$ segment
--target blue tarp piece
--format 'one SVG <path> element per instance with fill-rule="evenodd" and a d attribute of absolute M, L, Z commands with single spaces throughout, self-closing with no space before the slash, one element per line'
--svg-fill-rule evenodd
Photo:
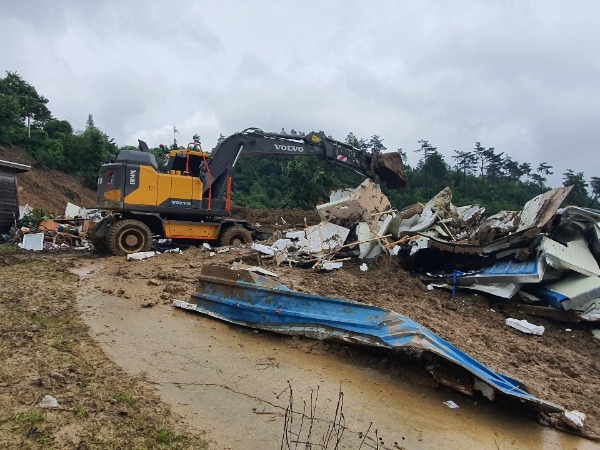
<path fill-rule="evenodd" d="M 533 404 L 547 411 L 564 411 L 561 406 L 539 399 L 527 391 L 525 386 L 516 380 L 494 372 L 482 364 L 418 323 L 403 315 L 381 308 L 348 300 L 292 291 L 284 286 L 264 277 L 253 274 L 253 282 L 229 276 L 222 277 L 201 275 L 199 279 L 202 285 L 201 291 L 191 296 L 195 304 L 179 301 L 176 306 L 193 310 L 230 322 L 254 328 L 321 339 L 331 339 L 389 348 L 412 347 L 432 352 L 462 367 L 500 392 Z"/>

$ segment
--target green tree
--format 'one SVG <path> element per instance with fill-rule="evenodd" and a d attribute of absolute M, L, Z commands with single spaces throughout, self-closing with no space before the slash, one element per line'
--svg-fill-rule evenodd
<path fill-rule="evenodd" d="M 477 160 L 477 156 L 472 152 L 466 152 L 457 150 L 453 150 L 455 154 L 451 157 L 456 161 L 456 170 L 462 173 L 463 195 L 466 196 L 466 187 L 467 173 L 470 173 L 476 166 Z"/>
<path fill-rule="evenodd" d="M 596 203 L 600 195 L 600 177 L 592 177 L 590 181 L 590 186 L 592 189 L 592 200 L 595 204 Z"/>
<path fill-rule="evenodd" d="M 588 184 L 585 180 L 583 172 L 575 172 L 571 169 L 568 169 L 563 175 L 563 185 L 573 187 L 569 195 L 566 200 L 570 203 L 580 206 L 586 206 L 588 202 L 587 188 Z"/>
<path fill-rule="evenodd" d="M 0 144 L 5 144 L 9 145 L 21 143 L 26 136 L 26 129 L 23 124 L 20 117 L 21 108 L 15 97 L 0 94 Z"/>
<path fill-rule="evenodd" d="M 35 88 L 24 80 L 20 75 L 15 72 L 6 71 L 6 77 L 0 80 L 0 95 L 14 98 L 18 103 L 20 107 L 19 112 L 19 116 L 23 122 L 29 117 L 33 122 L 33 127 L 41 126 L 51 119 L 51 114 L 49 110 L 46 106 L 49 100 L 38 94 Z"/>
<path fill-rule="evenodd" d="M 63 135 L 69 135 L 73 134 L 73 129 L 70 123 L 65 120 L 60 120 L 52 119 L 45 124 L 43 129 L 48 135 L 52 140 Z"/>
<path fill-rule="evenodd" d="M 414 152 L 418 153 L 422 153 L 423 155 L 419 162 L 417 166 L 419 170 L 423 170 L 423 174 L 425 183 L 425 196 L 427 197 L 429 196 L 428 181 L 428 174 L 427 170 L 422 169 L 426 168 L 425 164 L 432 153 L 437 152 L 437 147 L 433 147 L 428 140 L 419 140 L 418 142 L 422 146 Z"/>

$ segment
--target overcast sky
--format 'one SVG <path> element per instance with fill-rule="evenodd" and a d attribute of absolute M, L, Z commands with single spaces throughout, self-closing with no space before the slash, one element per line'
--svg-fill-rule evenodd
<path fill-rule="evenodd" d="M 547 162 L 556 170 L 550 184 L 559 185 L 566 168 L 584 172 L 587 178 L 600 175 L 598 145 L 600 141 L 600 1 L 540 1 L 400 1 L 157 1 L 0 1 L 0 71 L 16 71 L 50 101 L 48 105 L 54 116 L 71 122 L 75 129 L 83 129 L 88 114 L 92 113 L 96 125 L 121 145 L 135 144 L 140 137 L 152 146 L 173 141 L 173 124 L 179 130 L 177 141 L 183 145 L 197 132 L 207 150 L 213 147 L 220 133 L 227 135 L 252 126 L 268 130 L 322 130 L 342 141 L 350 130 L 360 137 L 381 136 L 388 149 L 404 148 L 412 165 L 417 163 L 418 139 L 428 139 L 452 163 L 453 149 L 472 150 L 475 140 L 522 161 Z"/>

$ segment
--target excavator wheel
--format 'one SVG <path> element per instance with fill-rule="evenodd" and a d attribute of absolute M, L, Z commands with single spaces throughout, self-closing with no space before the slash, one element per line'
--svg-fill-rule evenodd
<path fill-rule="evenodd" d="M 242 226 L 237 225 L 228 228 L 224 231 L 222 233 L 219 240 L 219 246 L 238 246 L 252 242 L 252 238 L 251 234 L 247 229 Z"/>
<path fill-rule="evenodd" d="M 152 245 L 152 234 L 150 229 L 143 222 L 136 220 L 123 220 L 116 223 L 109 231 L 106 237 L 106 244 L 110 252 L 116 255 L 123 255 L 150 250 Z"/>

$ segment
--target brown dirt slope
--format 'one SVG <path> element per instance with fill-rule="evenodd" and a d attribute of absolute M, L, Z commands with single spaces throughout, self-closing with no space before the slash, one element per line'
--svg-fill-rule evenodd
<path fill-rule="evenodd" d="M 67 201 L 83 207 L 92 208 L 96 206 L 96 196 L 95 191 L 83 185 L 81 180 L 75 176 L 54 170 L 41 168 L 27 152 L 18 147 L 0 146 L 0 159 L 33 166 L 32 170 L 18 175 L 19 191 L 19 202 L 22 206 L 28 203 L 31 207 L 45 210 L 54 214 L 63 215 Z"/>

